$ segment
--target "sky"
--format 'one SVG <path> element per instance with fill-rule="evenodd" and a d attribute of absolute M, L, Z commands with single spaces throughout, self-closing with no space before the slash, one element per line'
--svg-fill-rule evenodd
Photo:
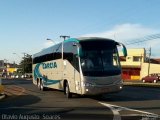
<path fill-rule="evenodd" d="M 14 62 L 19 63 L 25 52 L 26 53 L 31 55 L 49 46 L 62 41 L 59 36 L 62 35 L 68 35 L 74 38 L 79 37 L 89 36 L 110 38 L 123 43 L 126 44 L 133 41 L 142 39 L 146 36 L 148 36 L 156 34 L 160 34 L 160 0 L 96 0 L 0 0 L 0 61 L 5 59 L 12 64 Z M 160 58 L 160 49 L 159 45 L 160 43 L 160 39 L 159 38 L 136 44 L 125 45 L 129 48 L 145 48 L 147 51 L 151 46 L 152 53 L 152 57 Z M 51 39 L 55 42 L 48 41 L 46 40 L 47 38 Z"/>

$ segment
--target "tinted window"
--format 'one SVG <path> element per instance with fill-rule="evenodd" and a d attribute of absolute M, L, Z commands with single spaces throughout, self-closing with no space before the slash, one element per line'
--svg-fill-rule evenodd
<path fill-rule="evenodd" d="M 45 53 L 46 51 L 46 54 L 33 58 L 33 64 L 44 62 L 54 60 L 63 58 L 62 57 L 62 51 L 61 53 L 62 49 L 62 44 L 58 44 L 53 47 L 48 49 L 46 49 L 43 51 L 41 51 Z"/>
<path fill-rule="evenodd" d="M 108 76 L 117 75 L 121 74 L 121 70 L 120 66 L 118 53 L 116 45 L 114 41 L 102 41 L 96 40 L 98 41 L 85 41 L 81 43 L 82 50 L 81 63 L 82 71 L 85 76 Z"/>
<path fill-rule="evenodd" d="M 62 44 L 58 44 L 56 47 L 54 54 L 54 60 L 57 59 L 61 59 L 62 57 Z"/>
<path fill-rule="evenodd" d="M 69 61 L 78 72 L 79 70 L 79 66 L 77 54 L 77 46 L 73 44 L 75 43 L 73 42 L 67 42 L 65 43 L 64 44 L 64 49 L 63 58 Z"/>

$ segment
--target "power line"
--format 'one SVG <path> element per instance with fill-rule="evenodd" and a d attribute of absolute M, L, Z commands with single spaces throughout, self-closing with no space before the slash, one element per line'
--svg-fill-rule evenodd
<path fill-rule="evenodd" d="M 160 38 L 160 33 L 158 34 L 154 34 L 146 36 L 142 38 L 136 39 L 131 40 L 126 42 L 126 45 L 130 45 L 135 44 L 142 42 L 153 40 Z"/>

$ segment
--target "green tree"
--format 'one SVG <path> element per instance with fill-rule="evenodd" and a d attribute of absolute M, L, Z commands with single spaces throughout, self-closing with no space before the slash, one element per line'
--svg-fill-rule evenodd
<path fill-rule="evenodd" d="M 26 73 L 32 73 L 32 56 L 28 54 L 24 54 L 24 56 L 20 63 L 20 67 L 22 68 L 23 74 Z"/>

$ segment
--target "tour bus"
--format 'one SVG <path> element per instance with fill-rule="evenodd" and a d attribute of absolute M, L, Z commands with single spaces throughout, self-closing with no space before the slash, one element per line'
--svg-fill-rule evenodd
<path fill-rule="evenodd" d="M 58 44 L 56 44 L 37 53 L 33 55 L 33 82 L 40 90 L 44 90 L 47 88 L 51 88 L 55 89 L 62 90 L 67 97 L 68 98 L 72 97 L 72 94 L 89 95 L 97 95 L 105 93 L 118 92 L 123 88 L 123 82 L 121 76 L 121 68 L 119 56 L 117 46 L 122 46 L 122 50 L 125 56 L 127 56 L 127 52 L 126 47 L 122 44 L 110 39 L 95 37 L 83 37 L 79 38 L 70 38 Z"/>

